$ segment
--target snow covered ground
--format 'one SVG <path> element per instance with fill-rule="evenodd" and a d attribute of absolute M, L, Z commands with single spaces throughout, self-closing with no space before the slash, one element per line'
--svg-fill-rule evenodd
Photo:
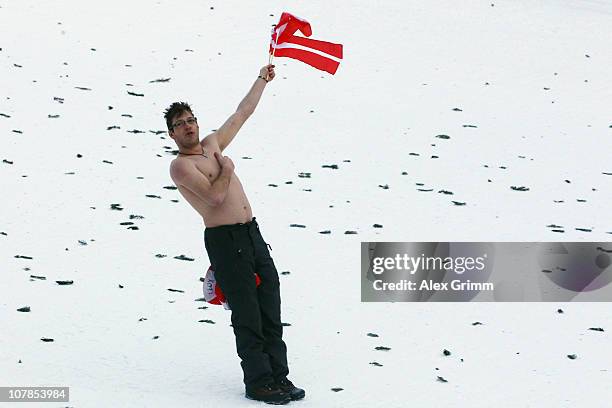
<path fill-rule="evenodd" d="M 268 86 L 257 110 L 226 152 L 232 157 L 280 273 L 283 305 L 292 380 L 308 392 L 302 407 L 406 407 L 410 406 L 531 407 L 609 406 L 612 360 L 609 335 L 612 319 L 608 303 L 360 303 L 360 241 L 611 241 L 612 153 L 611 2 L 567 0 L 521 1 L 266 2 L 158 1 L 53 2 L 0 0 L 0 113 L 2 199 L 0 213 L 0 386 L 70 386 L 70 402 L 40 406 L 236 407 L 261 405 L 243 398 L 242 376 L 227 312 L 215 305 L 202 310 L 200 278 L 208 266 L 201 220 L 172 186 L 168 170 L 175 144 L 165 133 L 162 111 L 174 100 L 189 101 L 199 119 L 202 135 L 218 127 L 235 108 L 266 61 L 270 29 L 284 10 L 310 20 L 314 38 L 344 44 L 344 59 L 335 77 L 290 59 L 275 59 L 277 79 Z M 57 285 L 58 280 L 74 280 L 73 285 Z"/>

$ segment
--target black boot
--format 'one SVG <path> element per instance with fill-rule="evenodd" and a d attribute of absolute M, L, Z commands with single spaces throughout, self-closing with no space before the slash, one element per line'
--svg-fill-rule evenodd
<path fill-rule="evenodd" d="M 305 397 L 305 390 L 298 388 L 288 379 L 285 378 L 278 381 L 277 384 L 280 390 L 286 394 L 288 394 L 293 401 L 301 399 Z"/>
<path fill-rule="evenodd" d="M 269 404 L 282 405 L 289 403 L 291 399 L 290 395 L 284 392 L 275 384 L 268 384 L 261 387 L 255 388 L 247 388 L 246 390 L 245 397 L 249 399 L 255 400 L 262 401 Z"/>

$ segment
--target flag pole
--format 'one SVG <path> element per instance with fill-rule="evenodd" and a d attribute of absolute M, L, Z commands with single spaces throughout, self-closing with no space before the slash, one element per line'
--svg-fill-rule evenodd
<path fill-rule="evenodd" d="M 273 48 L 273 50 L 272 54 L 270 54 L 269 64 L 272 64 L 273 59 L 274 59 L 276 47 L 276 44 Z"/>
<path fill-rule="evenodd" d="M 276 47 L 276 39 L 275 41 L 274 36 L 272 36 L 272 40 L 274 43 L 274 45 L 272 53 L 269 54 L 269 65 L 271 65 L 274 58 Z M 274 35 L 274 30 L 276 29 L 273 29 L 273 33 Z"/>

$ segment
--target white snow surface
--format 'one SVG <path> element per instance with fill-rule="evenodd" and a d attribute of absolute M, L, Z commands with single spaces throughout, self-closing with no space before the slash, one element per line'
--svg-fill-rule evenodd
<path fill-rule="evenodd" d="M 281 276 L 282 312 L 292 380 L 308 392 L 300 407 L 609 407 L 612 380 L 611 315 L 608 303 L 361 303 L 360 298 L 360 241 L 611 241 L 612 168 L 611 1 L 546 0 L 540 1 L 263 1 L 65 1 L 0 0 L 0 112 L 2 200 L 0 210 L 0 386 L 70 386 L 69 403 L 14 404 L 18 406 L 131 407 L 256 407 L 262 403 L 246 400 L 228 312 L 215 305 L 203 310 L 201 278 L 209 264 L 204 246 L 202 220 L 172 186 L 168 169 L 175 143 L 164 131 L 163 109 L 176 100 L 190 101 L 199 120 L 202 138 L 231 114 L 268 60 L 267 49 L 271 27 L 285 10 L 311 21 L 314 39 L 344 43 L 344 59 L 334 77 L 290 58 L 275 58 L 277 78 L 267 86 L 259 106 L 228 149 L 272 253 Z M 59 286 L 56 280 L 74 280 L 74 285 Z M 550 224 L 562 226 L 563 233 L 551 231 Z M 119 223 L 133 221 L 138 231 Z M 194 261 L 174 259 L 182 253 Z M 15 310 L 30 305 L 30 314 Z"/>

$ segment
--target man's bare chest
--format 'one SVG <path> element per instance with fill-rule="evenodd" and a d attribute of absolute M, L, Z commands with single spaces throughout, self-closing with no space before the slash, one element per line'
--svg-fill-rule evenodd
<path fill-rule="evenodd" d="M 220 171 L 220 167 L 217 161 L 214 157 L 212 153 L 207 154 L 205 152 L 206 156 L 195 156 L 191 158 L 194 162 L 197 169 L 211 182 L 215 180 L 219 175 Z"/>

